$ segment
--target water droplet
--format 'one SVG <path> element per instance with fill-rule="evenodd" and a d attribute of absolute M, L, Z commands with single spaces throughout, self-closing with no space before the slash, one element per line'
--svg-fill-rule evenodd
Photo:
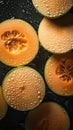
<path fill-rule="evenodd" d="M 38 99 L 40 99 L 40 95 L 38 95 Z"/>
<path fill-rule="evenodd" d="M 51 76 L 51 73 L 49 71 L 48 75 Z"/>
<path fill-rule="evenodd" d="M 18 101 L 15 105 L 18 107 L 19 105 Z"/>
<path fill-rule="evenodd" d="M 67 96 L 68 95 L 65 91 L 65 95 Z"/>
<path fill-rule="evenodd" d="M 10 80 L 12 79 L 8 79 L 8 82 L 12 81 Z"/>
<path fill-rule="evenodd" d="M 51 50 L 55 52 L 55 48 L 51 48 L 53 49 Z"/>
<path fill-rule="evenodd" d="M 25 11 L 23 8 L 22 10 L 23 14 Z"/>
<path fill-rule="evenodd" d="M 30 104 L 31 105 L 33 105 L 32 101 Z"/>
<path fill-rule="evenodd" d="M 51 13 L 50 15 L 51 19 L 53 16 Z"/>
<path fill-rule="evenodd" d="M 73 44 L 71 46 L 73 49 Z"/>
<path fill-rule="evenodd" d="M 23 83 L 26 83 L 25 79 L 24 81 L 23 79 Z"/>
<path fill-rule="evenodd" d="M 4 4 L 5 3 L 1 0 L 0 3 L 0 4 Z"/>
<path fill-rule="evenodd" d="M 38 8 L 39 7 L 36 3 L 35 7 Z"/>
<path fill-rule="evenodd" d="M 13 76 L 11 79 L 12 80 L 14 80 Z"/>
<path fill-rule="evenodd" d="M 14 17 L 14 16 L 10 18 L 12 19 L 16 18 Z"/>
<path fill-rule="evenodd" d="M 34 105 L 35 104 L 38 102 L 34 101 Z"/>
<path fill-rule="evenodd" d="M 42 102 L 41 98 L 39 102 L 41 103 Z"/>
<path fill-rule="evenodd" d="M 38 91 L 38 95 L 39 94 L 42 92 Z"/>
<path fill-rule="evenodd" d="M 47 14 L 49 15 L 50 13 L 48 10 Z"/>
<path fill-rule="evenodd" d="M 11 98 L 8 96 L 7 95 L 8 101 L 11 101 Z"/>
<path fill-rule="evenodd" d="M 5 91 L 6 94 L 8 90 L 7 89 L 3 90 Z"/>
<path fill-rule="evenodd" d="M 66 91 L 67 91 L 67 88 L 63 89 Z"/>
<path fill-rule="evenodd" d="M 49 77 L 49 81 L 52 81 L 52 79 L 53 78 Z"/>
<path fill-rule="evenodd" d="M 51 63 L 50 66 L 53 66 L 54 63 Z"/>

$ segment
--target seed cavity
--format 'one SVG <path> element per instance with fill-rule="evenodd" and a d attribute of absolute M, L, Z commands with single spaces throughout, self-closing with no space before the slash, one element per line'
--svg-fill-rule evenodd
<path fill-rule="evenodd" d="M 59 79 L 60 77 L 63 81 L 67 81 L 68 82 L 69 80 L 70 82 L 73 77 L 73 63 L 69 60 L 63 60 L 59 66 L 58 66 L 56 70 L 56 74 L 59 75 Z"/>
<path fill-rule="evenodd" d="M 19 32 L 20 31 L 14 30 L 10 31 L 8 31 L 4 32 L 1 36 L 1 38 L 4 42 L 5 47 L 9 52 L 13 54 L 13 53 L 16 54 L 14 53 L 19 53 L 19 51 L 21 51 L 27 48 L 27 40 L 24 34 Z"/>
<path fill-rule="evenodd" d="M 25 91 L 25 87 L 24 84 L 21 88 L 20 86 L 20 91 L 23 93 Z"/>
<path fill-rule="evenodd" d="M 38 124 L 38 130 L 48 130 L 49 124 L 49 119 L 47 118 L 45 118 L 41 120 Z"/>

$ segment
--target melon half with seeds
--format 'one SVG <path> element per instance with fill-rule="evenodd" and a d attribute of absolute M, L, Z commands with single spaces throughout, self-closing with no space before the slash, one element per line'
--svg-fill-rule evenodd
<path fill-rule="evenodd" d="M 8 104 L 13 108 L 20 111 L 27 111 L 32 109 L 39 105 L 42 101 L 45 95 L 45 84 L 43 79 L 41 75 L 34 69 L 30 67 L 18 67 L 16 68 L 15 68 L 8 72 L 8 73 L 5 77 L 2 85 L 3 87 L 3 94 Z"/>
<path fill-rule="evenodd" d="M 28 63 L 34 59 L 37 53 L 39 48 L 39 44 L 37 35 L 35 29 L 28 23 L 27 22 L 20 19 L 10 19 L 5 21 L 0 24 L 0 60 L 4 63 L 11 66 L 18 66 L 24 64 L 24 65 Z"/>
<path fill-rule="evenodd" d="M 67 52 L 72 49 L 73 49 L 73 14 L 69 14 L 71 13 L 67 14 L 61 18 L 53 20 L 47 19 L 48 18 L 43 18 L 39 26 L 38 33 L 39 39 L 41 44 L 46 50 L 51 52 L 54 53 L 63 53 Z"/>
<path fill-rule="evenodd" d="M 68 114 L 65 109 L 58 104 L 54 102 L 46 102 L 39 105 L 39 106 L 28 113 L 25 123 L 25 130 L 69 130 L 70 126 L 70 120 Z"/>
<path fill-rule="evenodd" d="M 7 112 L 8 108 L 8 106 L 4 98 L 2 93 L 2 89 L 0 85 L 0 120 L 4 118 Z"/>
<path fill-rule="evenodd" d="M 71 52 L 69 52 L 64 54 L 56 55 L 58 54 L 53 55 L 47 60 L 44 71 L 44 75 L 48 86 L 51 90 L 57 94 L 64 96 L 68 96 L 73 95 L 73 51 Z"/>
<path fill-rule="evenodd" d="M 32 0 L 32 2 L 35 8 L 43 15 L 48 17 L 49 18 L 55 18 L 59 17 L 64 14 L 68 12 L 71 8 L 73 5 L 73 0 Z"/>

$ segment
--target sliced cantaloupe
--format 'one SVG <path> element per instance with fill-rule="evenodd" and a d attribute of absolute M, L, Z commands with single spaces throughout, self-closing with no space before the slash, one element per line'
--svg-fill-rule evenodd
<path fill-rule="evenodd" d="M 49 18 L 55 18 L 59 17 L 64 14 L 68 12 L 71 8 L 73 5 L 73 0 L 42 0 L 44 1 L 40 0 L 32 0 L 32 2 L 34 6 L 39 12 L 40 13 L 43 15 L 48 17 Z"/>
<path fill-rule="evenodd" d="M 64 108 L 63 108 L 58 104 L 54 102 L 46 102 L 48 103 L 43 103 L 39 105 L 39 106 L 28 113 L 25 123 L 25 130 L 69 130 L 70 124 L 70 120 L 68 114 Z"/>
<path fill-rule="evenodd" d="M 32 26 L 28 23 L 25 21 L 18 19 L 10 19 L 5 21 L 0 24 L 0 60 L 4 63 L 11 66 L 18 66 L 24 64 L 24 65 L 28 63 L 33 60 L 37 53 L 39 48 L 39 44 L 38 39 L 36 32 Z"/>
<path fill-rule="evenodd" d="M 53 55 L 47 60 L 44 71 L 44 75 L 49 88 L 54 92 L 57 94 L 64 96 L 66 96 L 73 95 L 73 51 L 71 52 L 70 52 L 63 54 L 57 55 Z"/>
<path fill-rule="evenodd" d="M 4 118 L 7 112 L 8 107 L 6 102 L 4 98 L 2 93 L 2 89 L 0 85 L 0 120 Z"/>
<path fill-rule="evenodd" d="M 73 14 L 68 14 L 66 15 L 61 18 L 54 20 L 50 20 L 46 18 L 43 18 L 39 26 L 38 33 L 39 39 L 41 44 L 46 50 L 51 52 L 54 53 L 64 53 L 72 49 L 73 49 Z"/>
<path fill-rule="evenodd" d="M 3 94 L 8 104 L 13 108 L 20 111 L 26 111 L 34 108 L 39 105 L 42 101 L 45 95 L 45 84 L 43 79 L 41 75 L 34 69 L 30 67 L 18 67 L 14 69 L 13 69 L 10 71 L 9 72 L 5 77 L 3 83 Z"/>

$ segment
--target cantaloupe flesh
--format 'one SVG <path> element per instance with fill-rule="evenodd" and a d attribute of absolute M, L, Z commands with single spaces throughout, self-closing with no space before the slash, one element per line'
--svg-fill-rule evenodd
<path fill-rule="evenodd" d="M 0 85 L 0 120 L 4 118 L 7 112 L 7 108 L 8 108 L 7 104 L 4 98 L 2 93 L 2 89 Z"/>
<path fill-rule="evenodd" d="M 28 113 L 25 123 L 25 130 L 69 130 L 70 124 L 70 122 L 69 117 L 67 113 L 64 109 L 65 108 L 60 108 L 62 107 L 57 104 L 53 102 L 46 102 L 48 103 L 43 103 L 39 106 Z"/>
<path fill-rule="evenodd" d="M 24 64 L 26 64 L 33 60 L 37 53 L 39 48 L 39 44 L 38 39 L 36 32 L 33 27 L 26 22 L 22 20 L 18 19 L 15 19 L 11 20 L 7 20 L 1 23 L 0 26 L 0 60 L 4 63 L 11 66 L 18 66 Z M 9 52 L 6 48 L 4 44 L 6 43 L 4 42 L 6 41 L 2 40 L 1 36 L 4 32 L 8 31 L 12 32 L 11 31 L 15 30 L 16 30 L 22 34 L 24 34 L 24 38 L 27 42 L 26 41 L 26 45 L 24 49 L 24 50 L 19 51 L 15 53 Z"/>
<path fill-rule="evenodd" d="M 73 95 L 73 52 L 70 52 L 65 54 L 59 55 L 53 55 L 47 60 L 44 71 L 44 75 L 49 88 L 54 92 L 57 94 L 64 96 Z M 65 65 L 64 63 L 62 67 L 61 66 L 62 64 L 62 62 L 64 62 L 65 60 Z M 69 79 L 65 77 L 69 75 L 70 79 Z M 60 74 L 58 74 L 58 72 L 58 70 L 60 70 L 62 71 L 59 71 Z M 64 66 L 65 68 L 64 70 L 63 68 Z M 62 68 L 60 69 L 60 68 L 60 67 Z M 65 75 L 66 73 L 66 76 Z"/>
<path fill-rule="evenodd" d="M 32 109 L 39 105 L 42 101 L 45 95 L 45 85 L 44 81 L 42 77 L 36 70 L 31 68 L 31 67 L 26 66 L 24 67 L 18 67 L 13 69 L 7 73 L 6 77 L 5 77 L 2 85 L 3 87 L 2 86 L 3 90 L 3 94 L 5 98 L 5 99 L 10 106 L 15 109 L 21 111 L 27 111 Z"/>
<path fill-rule="evenodd" d="M 38 33 L 39 39 L 42 46 L 48 51 L 54 53 L 64 53 L 72 49 L 73 49 L 73 14 L 68 14 L 66 15 L 61 18 L 54 20 L 50 20 L 46 18 L 43 18 L 39 26 Z"/>
<path fill-rule="evenodd" d="M 64 14 L 68 12 L 71 8 L 73 5 L 73 1 L 71 0 L 42 0 L 44 1 L 40 0 L 32 0 L 32 2 L 34 6 L 41 14 L 50 18 L 55 18 L 59 17 Z"/>

